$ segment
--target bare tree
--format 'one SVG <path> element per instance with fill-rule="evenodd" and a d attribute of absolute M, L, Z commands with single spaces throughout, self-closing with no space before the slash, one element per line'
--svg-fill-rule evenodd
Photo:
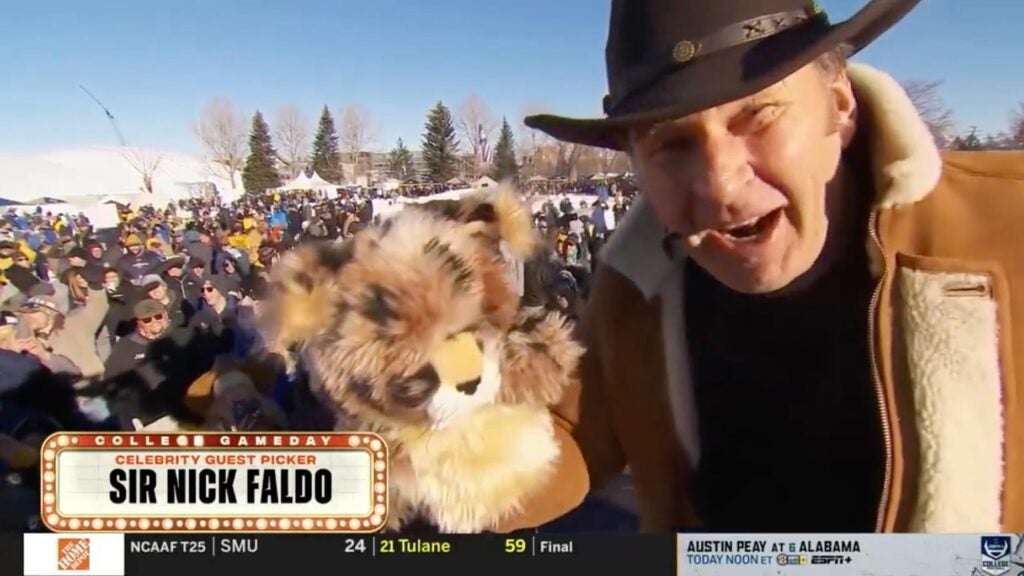
<path fill-rule="evenodd" d="M 295 177 L 305 168 L 307 153 L 310 143 L 310 126 L 308 120 L 296 106 L 289 104 L 279 108 L 274 121 L 274 133 L 278 141 L 278 156 L 290 179 Z"/>
<path fill-rule="evenodd" d="M 524 168 L 524 174 L 531 176 L 544 175 L 544 150 L 553 140 L 544 133 L 526 126 L 523 120 L 528 116 L 547 112 L 546 106 L 534 103 L 524 105 L 520 114 L 518 130 L 516 141 Z"/>
<path fill-rule="evenodd" d="M 345 106 L 340 115 L 340 123 L 339 138 L 343 152 L 355 166 L 356 173 L 359 174 L 361 163 L 361 154 L 376 138 L 376 129 L 369 110 L 364 106 L 357 104 Z"/>
<path fill-rule="evenodd" d="M 233 190 L 236 186 L 235 174 L 243 167 L 246 150 L 247 125 L 245 119 L 237 114 L 232 103 L 225 99 L 214 99 L 204 107 L 201 117 L 194 126 L 195 134 L 206 150 L 211 167 L 219 167 L 230 180 Z"/>
<path fill-rule="evenodd" d="M 490 143 L 498 126 L 497 122 L 486 105 L 475 94 L 468 97 L 460 106 L 458 112 L 457 128 L 460 135 L 467 144 L 473 159 L 473 177 L 479 176 L 485 166 L 489 165 L 491 160 L 492 148 Z"/>
<path fill-rule="evenodd" d="M 568 142 L 557 141 L 555 145 L 556 151 L 556 163 L 555 172 L 557 176 L 562 176 L 574 181 L 578 177 L 577 170 L 578 162 L 586 147 L 582 145 Z"/>
<path fill-rule="evenodd" d="M 946 106 L 939 93 L 943 80 L 906 80 L 902 85 L 919 114 L 930 130 L 937 145 L 941 148 L 947 148 L 954 137 L 955 122 L 953 111 Z"/>
<path fill-rule="evenodd" d="M 161 164 L 163 159 L 163 155 L 159 153 L 139 149 L 132 147 L 122 148 L 122 155 L 129 164 L 142 178 L 144 191 L 149 194 L 153 194 L 153 179 L 157 170 Z"/>
<path fill-rule="evenodd" d="M 1015 149 L 1024 149 L 1024 102 L 1020 102 L 1017 108 L 1011 115 L 1010 132 L 1008 136 L 1011 146 Z"/>

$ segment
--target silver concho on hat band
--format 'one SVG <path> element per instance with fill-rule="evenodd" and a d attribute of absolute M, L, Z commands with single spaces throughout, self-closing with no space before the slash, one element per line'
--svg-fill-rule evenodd
<path fill-rule="evenodd" d="M 672 52 L 674 60 L 679 63 L 685 63 L 693 59 L 699 51 L 699 44 L 688 40 L 684 40 L 675 45 Z"/>

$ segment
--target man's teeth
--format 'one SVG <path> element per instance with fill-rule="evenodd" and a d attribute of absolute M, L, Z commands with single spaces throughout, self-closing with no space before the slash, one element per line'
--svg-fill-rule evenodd
<path fill-rule="evenodd" d="M 726 228 L 724 227 L 718 231 L 736 240 L 747 240 L 756 237 L 762 231 L 761 226 L 766 220 L 768 213 Z"/>
<path fill-rule="evenodd" d="M 745 227 L 754 225 L 763 217 L 761 216 L 755 217 L 748 220 L 735 225 L 727 229 L 726 231 L 733 230 Z"/>

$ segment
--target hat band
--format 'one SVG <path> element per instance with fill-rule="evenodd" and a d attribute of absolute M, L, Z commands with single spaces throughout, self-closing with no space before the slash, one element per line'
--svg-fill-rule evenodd
<path fill-rule="evenodd" d="M 670 55 L 664 59 L 625 75 L 620 85 L 627 87 L 622 96 L 612 102 L 610 95 L 605 97 L 605 111 L 608 116 L 614 116 L 621 105 L 636 93 L 652 85 L 662 77 L 679 67 L 688 64 L 699 57 L 703 57 L 748 43 L 764 39 L 809 22 L 828 25 L 828 17 L 816 2 L 802 9 L 763 15 L 728 25 L 700 39 L 684 39 L 674 45 Z"/>
<path fill-rule="evenodd" d="M 818 5 L 814 4 L 803 9 L 760 16 L 730 25 L 702 39 L 681 41 L 674 46 L 672 55 L 675 62 L 683 64 L 697 57 L 717 52 L 774 35 L 805 22 L 814 17 L 827 17 Z"/>

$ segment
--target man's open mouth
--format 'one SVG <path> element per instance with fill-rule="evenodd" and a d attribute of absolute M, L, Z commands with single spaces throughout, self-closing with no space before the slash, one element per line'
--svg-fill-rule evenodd
<path fill-rule="evenodd" d="M 771 231 L 778 222 L 784 208 L 780 207 L 762 216 L 753 218 L 735 225 L 715 230 L 718 233 L 730 240 L 739 242 L 754 241 L 764 236 L 767 232 Z"/>

